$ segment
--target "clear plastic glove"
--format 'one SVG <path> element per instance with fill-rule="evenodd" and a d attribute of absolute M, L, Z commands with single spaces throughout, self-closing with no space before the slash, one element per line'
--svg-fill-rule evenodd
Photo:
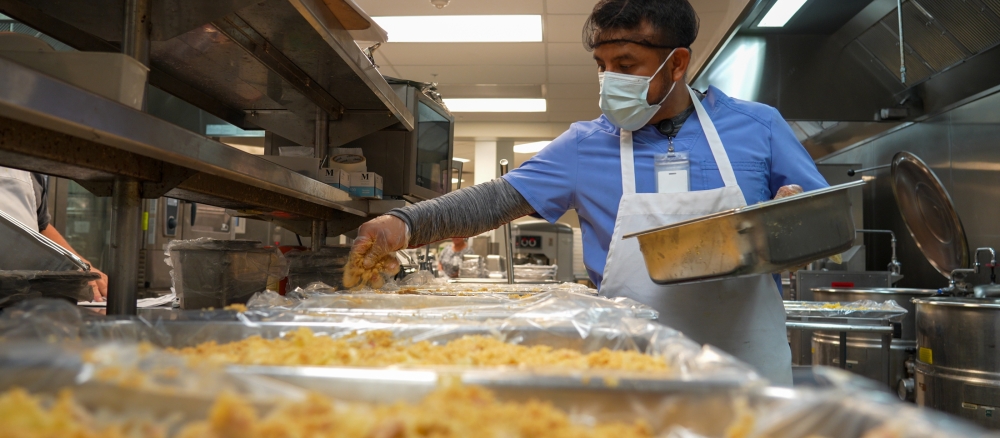
<path fill-rule="evenodd" d="M 106 274 L 97 269 L 92 267 L 90 271 L 100 275 L 100 279 L 90 282 L 90 286 L 92 287 L 94 295 L 94 302 L 101 302 L 106 301 L 106 297 L 108 292 L 108 278 Z"/>
<path fill-rule="evenodd" d="M 406 247 L 409 240 L 409 233 L 404 222 L 393 216 L 383 215 L 364 224 L 359 228 L 358 235 L 354 242 L 344 274 L 343 284 L 347 289 L 359 286 L 369 286 L 376 289 L 384 285 L 385 277 L 394 275 L 399 271 L 400 265 L 394 253 Z"/>
<path fill-rule="evenodd" d="M 804 191 L 801 186 L 793 184 L 780 187 L 775 196 L 774 199 L 779 199 L 803 193 Z"/>

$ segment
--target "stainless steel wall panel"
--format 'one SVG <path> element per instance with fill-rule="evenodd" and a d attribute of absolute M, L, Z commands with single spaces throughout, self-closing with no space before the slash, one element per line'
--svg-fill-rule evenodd
<path fill-rule="evenodd" d="M 822 163 L 838 163 L 859 162 L 866 166 L 886 164 L 897 151 L 905 150 L 920 156 L 933 169 L 952 197 L 957 211 L 963 222 L 970 247 L 992 246 L 1000 249 L 1000 231 L 997 226 L 1000 216 L 1000 148 L 997 141 L 1000 137 L 1000 93 L 995 93 L 920 123 L 913 124 L 819 160 Z M 919 251 L 906 229 L 898 210 L 889 180 L 889 168 L 866 174 L 874 179 L 865 187 L 865 228 L 891 229 L 897 233 L 899 255 L 905 277 L 899 284 L 904 287 L 934 288 L 944 286 L 947 280 L 934 270 Z M 876 242 L 868 241 L 869 269 L 885 266 L 889 259 L 889 248 Z M 988 271 L 970 278 L 978 283 L 988 282 Z"/>

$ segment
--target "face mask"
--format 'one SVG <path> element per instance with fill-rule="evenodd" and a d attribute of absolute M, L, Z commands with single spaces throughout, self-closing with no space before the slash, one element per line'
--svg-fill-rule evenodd
<path fill-rule="evenodd" d="M 676 85 L 676 81 L 672 84 L 668 92 L 659 103 L 652 105 L 648 104 L 647 97 L 650 82 L 665 65 L 676 49 L 674 49 L 653 75 L 649 77 L 610 72 L 599 72 L 599 80 L 601 85 L 600 102 L 600 108 L 611 123 L 623 130 L 634 131 L 639 129 L 646 125 L 659 109 Z"/>

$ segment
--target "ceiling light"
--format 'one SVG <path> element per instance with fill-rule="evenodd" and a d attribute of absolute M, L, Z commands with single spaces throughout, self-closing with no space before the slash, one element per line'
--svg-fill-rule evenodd
<path fill-rule="evenodd" d="M 529 153 L 536 153 L 540 151 L 549 144 L 552 142 L 550 141 L 538 141 L 540 142 L 535 142 L 517 145 L 513 146 L 513 152 L 526 154 Z"/>
<path fill-rule="evenodd" d="M 777 0 L 759 23 L 757 27 L 783 27 L 799 10 L 807 0 Z"/>
<path fill-rule="evenodd" d="M 445 104 L 451 112 L 545 112 L 547 108 L 545 99 L 494 98 L 455 98 L 449 99 L 443 99 Z"/>
<path fill-rule="evenodd" d="M 460 182 L 458 178 L 452 178 L 451 182 L 454 184 L 458 183 Z M 460 181 L 464 183 L 466 181 L 463 179 Z"/>
<path fill-rule="evenodd" d="M 456 157 L 453 157 L 453 161 L 455 161 L 463 163 L 468 163 L 472 160 L 469 159 Z"/>
<path fill-rule="evenodd" d="M 450 2 L 450 0 L 430 0 L 430 3 L 436 7 L 437 9 L 441 9 L 447 6 Z"/>
<path fill-rule="evenodd" d="M 542 42 L 542 21 L 540 15 L 436 15 L 434 16 L 395 16 L 373 17 L 377 24 L 388 32 L 390 42 Z"/>

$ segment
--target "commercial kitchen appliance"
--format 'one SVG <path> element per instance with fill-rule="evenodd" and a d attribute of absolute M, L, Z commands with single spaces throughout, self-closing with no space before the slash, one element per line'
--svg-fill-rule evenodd
<path fill-rule="evenodd" d="M 383 196 L 388 197 L 400 197 L 414 202 L 433 198 L 449 192 L 452 186 L 451 180 L 452 176 L 454 140 L 454 118 L 441 103 L 432 98 L 435 94 L 430 85 L 407 81 L 392 80 L 390 85 L 414 116 L 415 127 L 411 132 L 404 129 L 389 129 L 376 132 L 346 144 L 342 148 L 361 148 L 367 163 L 367 170 L 383 176 Z"/>
<path fill-rule="evenodd" d="M 558 223 L 554 224 L 541 220 L 513 224 L 512 229 L 515 256 L 513 265 L 534 265 L 557 266 L 555 279 L 564 282 L 574 282 L 573 268 L 574 238 L 572 227 Z"/>
<path fill-rule="evenodd" d="M 915 371 L 916 400 L 919 405 L 935 408 L 976 422 L 984 426 L 996 429 L 1000 428 L 1000 358 L 996 347 L 1000 336 L 1000 303 L 994 294 L 997 290 L 996 285 L 974 288 L 965 280 L 968 274 L 978 274 L 983 266 L 978 256 L 986 252 L 990 257 L 986 265 L 992 272 L 997 264 L 993 248 L 978 248 L 971 253 L 964 228 L 950 196 L 934 172 L 917 156 L 908 152 L 899 152 L 893 157 L 891 176 L 893 192 L 908 230 L 932 266 L 949 281 L 949 286 L 939 292 L 945 296 L 915 299 L 916 352 Z"/>
<path fill-rule="evenodd" d="M 914 401 L 914 363 L 916 351 L 915 307 L 912 300 L 916 298 L 928 298 L 937 294 L 937 290 L 927 289 L 881 288 L 814 288 L 812 291 L 815 301 L 830 302 L 850 302 L 864 300 L 869 300 L 877 302 L 894 301 L 909 312 L 903 318 L 901 326 L 901 337 L 892 340 L 889 368 L 891 375 L 888 384 L 904 400 Z M 839 366 L 857 374 L 885 382 L 883 372 L 886 367 L 879 336 L 863 333 L 850 334 L 847 339 L 846 365 L 840 365 L 839 334 L 831 331 L 818 331 L 811 335 L 812 365 Z"/>

